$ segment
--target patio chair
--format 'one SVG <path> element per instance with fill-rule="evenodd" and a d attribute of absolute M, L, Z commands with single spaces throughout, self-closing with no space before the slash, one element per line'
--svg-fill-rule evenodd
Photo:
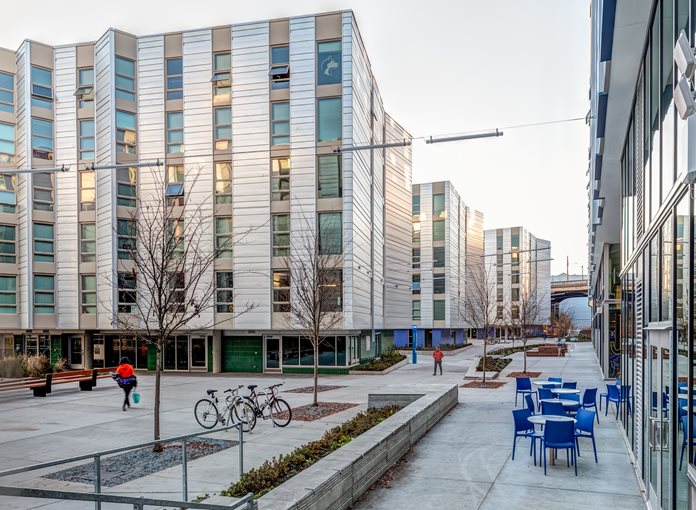
<path fill-rule="evenodd" d="M 572 451 L 572 461 L 575 468 L 575 474 L 577 477 L 576 446 L 574 424 L 572 421 L 561 421 L 547 420 L 542 441 L 544 469 L 545 477 L 547 473 L 546 451 L 549 447 L 556 450 L 561 449 L 566 449 L 568 467 L 570 466 L 569 451 Z"/>
<path fill-rule="evenodd" d="M 561 397 L 566 400 L 572 400 L 578 403 L 572 406 L 563 406 L 567 414 L 576 414 L 581 407 L 580 396 L 577 394 L 568 394 Z"/>
<path fill-rule="evenodd" d="M 679 469 L 681 472 L 683 461 L 684 453 L 687 447 L 687 433 L 688 419 L 686 415 L 680 417 L 681 426 L 684 432 L 682 438 L 681 451 Z M 696 415 L 692 414 L 692 418 L 691 439 L 693 445 L 696 445 Z"/>
<path fill-rule="evenodd" d="M 517 409 L 512 411 L 514 422 L 514 433 L 512 455 L 512 461 L 514 459 L 517 441 L 519 437 L 527 437 L 531 439 L 530 448 L 530 456 L 533 452 L 534 460 L 534 465 L 536 465 L 536 440 L 539 439 L 540 441 L 542 436 L 540 432 L 535 431 L 534 426 L 528 419 L 531 415 L 531 412 L 527 409 Z"/>
<path fill-rule="evenodd" d="M 607 400 L 608 398 L 608 389 L 607 392 L 600 393 L 599 408 L 600 412 L 602 408 L 602 399 Z M 620 386 L 620 379 L 616 379 L 614 383 L 615 386 Z M 607 384 L 607 389 L 609 386 L 609 384 Z"/>
<path fill-rule="evenodd" d="M 542 402 L 542 414 L 544 415 L 567 416 L 564 408 L 562 404 L 558 402 Z"/>
<path fill-rule="evenodd" d="M 607 385 L 608 395 L 607 403 L 605 411 L 605 417 L 608 413 L 609 403 L 614 403 L 616 407 L 616 419 L 618 419 L 619 408 L 620 404 L 625 403 L 628 408 L 628 413 L 631 414 L 630 393 L 631 389 L 631 385 L 626 385 L 619 387 L 615 385 Z"/>
<path fill-rule="evenodd" d="M 566 382 L 562 383 L 562 388 L 573 389 L 577 389 L 577 382 Z"/>
<path fill-rule="evenodd" d="M 524 396 L 528 394 L 532 394 L 533 392 L 530 378 L 526 377 L 517 377 L 516 380 L 516 396 L 515 405 L 517 407 L 518 395 L 522 394 Z"/>
<path fill-rule="evenodd" d="M 538 410 L 541 410 L 541 400 L 544 399 L 551 399 L 555 398 L 553 394 L 550 389 L 542 387 L 538 389 Z"/>
<path fill-rule="evenodd" d="M 597 392 L 597 388 L 589 388 L 584 391 L 581 406 L 584 409 L 588 409 L 593 408 L 595 411 L 595 415 L 599 424 L 599 419 L 597 409 L 597 403 L 596 398 Z"/>
<path fill-rule="evenodd" d="M 662 402 L 661 404 L 663 417 L 667 418 L 668 412 L 668 398 L 666 393 L 662 391 Z M 658 406 L 657 399 L 658 401 L 657 392 L 653 391 L 652 394 L 652 409 L 653 413 L 657 414 L 658 410 Z"/>
<path fill-rule="evenodd" d="M 531 413 L 533 416 L 535 413 L 535 405 L 531 394 L 527 394 L 524 398 L 526 405 L 526 407 Z"/>
<path fill-rule="evenodd" d="M 681 397 L 677 399 L 678 422 L 678 426 L 680 430 L 682 426 L 682 422 L 681 420 L 682 416 L 684 416 L 689 415 L 687 411 L 682 409 L 682 407 L 684 407 L 688 406 L 688 399 L 686 398 Z"/>
<path fill-rule="evenodd" d="M 562 378 L 549 377 L 547 381 L 554 382 L 562 383 Z"/>
<path fill-rule="evenodd" d="M 591 438 L 596 463 L 598 462 L 594 432 L 593 428 L 594 422 L 595 411 L 590 411 L 583 409 L 579 409 L 576 416 L 575 435 L 577 454 L 580 455 L 578 438 Z"/>

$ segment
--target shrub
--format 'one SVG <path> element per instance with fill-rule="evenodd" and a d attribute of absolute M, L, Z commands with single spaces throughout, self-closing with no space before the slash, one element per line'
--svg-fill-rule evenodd
<path fill-rule="evenodd" d="M 24 376 L 24 369 L 20 358 L 15 356 L 7 356 L 0 359 L 0 378 L 20 378 Z"/>
<path fill-rule="evenodd" d="M 69 369 L 69 365 L 68 360 L 64 358 L 60 358 L 54 365 L 53 367 L 53 371 L 56 372 L 63 372 L 68 370 Z"/>
<path fill-rule="evenodd" d="M 389 351 L 384 353 L 381 357 L 358 367 L 358 370 L 375 371 L 382 371 L 406 359 L 406 356 L 395 351 Z"/>
<path fill-rule="evenodd" d="M 296 474 L 312 465 L 322 458 L 346 444 L 356 437 L 373 427 L 398 411 L 399 407 L 387 407 L 383 408 L 372 408 L 360 413 L 350 420 L 325 432 L 321 439 L 300 446 L 287 455 L 281 455 L 277 458 L 265 461 L 262 465 L 243 474 L 240 480 L 221 492 L 222 496 L 242 497 L 251 492 L 258 498 L 280 485 Z"/>
<path fill-rule="evenodd" d="M 495 371 L 499 372 L 503 370 L 512 360 L 508 358 L 498 358 L 490 356 L 486 356 L 485 368 L 487 372 L 491 371 Z M 477 367 L 477 371 L 483 371 L 483 356 L 479 361 Z"/>
<path fill-rule="evenodd" d="M 22 355 L 20 357 L 24 370 L 24 375 L 28 377 L 35 377 L 40 378 L 51 372 L 51 365 L 48 357 L 44 355 Z"/>

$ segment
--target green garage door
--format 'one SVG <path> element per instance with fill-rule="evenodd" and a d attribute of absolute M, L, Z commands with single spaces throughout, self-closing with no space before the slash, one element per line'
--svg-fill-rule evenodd
<path fill-rule="evenodd" d="M 234 337 L 222 337 L 222 372 L 263 372 L 263 356 L 262 337 L 236 336 Z"/>

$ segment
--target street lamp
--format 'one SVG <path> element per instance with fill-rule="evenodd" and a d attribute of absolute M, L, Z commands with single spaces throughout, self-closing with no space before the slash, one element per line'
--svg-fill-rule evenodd
<path fill-rule="evenodd" d="M 333 148 L 333 152 L 338 154 L 346 152 L 397 147 L 411 146 L 414 139 L 423 138 L 426 144 L 444 143 L 447 142 L 469 140 L 473 139 L 503 136 L 503 132 L 496 128 L 495 130 L 476 133 L 441 137 L 436 138 L 432 136 L 426 137 L 413 137 L 409 139 L 404 139 L 400 141 L 378 144 L 374 144 L 351 146 L 341 146 Z"/>

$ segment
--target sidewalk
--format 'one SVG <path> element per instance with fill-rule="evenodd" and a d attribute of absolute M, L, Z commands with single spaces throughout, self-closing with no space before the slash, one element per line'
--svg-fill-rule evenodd
<path fill-rule="evenodd" d="M 514 380 L 501 377 L 509 383 L 497 390 L 460 389 L 460 404 L 417 444 L 393 473 L 389 488 L 381 486 L 367 492 L 354 508 L 362 510 L 398 509 L 403 510 L 431 508 L 496 510 L 502 508 L 525 510 L 560 508 L 567 510 L 585 510 L 589 508 L 610 508 L 614 510 L 644 509 L 643 503 L 615 416 L 612 412 L 605 418 L 602 410 L 599 426 L 595 425 L 599 463 L 595 464 L 589 440 L 580 440 L 581 455 L 578 459 L 578 477 L 566 464 L 562 452 L 556 466 L 549 466 L 546 478 L 542 469 L 533 465 L 532 458 L 528 456 L 529 439 L 519 439 L 515 462 L 511 460 L 513 425 L 511 412 L 514 407 L 515 392 Z M 567 380 L 578 381 L 578 388 L 605 387 L 590 343 L 574 344 L 571 358 L 528 358 L 528 369 L 542 372 L 542 378 L 560 376 Z M 505 372 L 523 370 L 522 354 L 516 354 Z"/>

